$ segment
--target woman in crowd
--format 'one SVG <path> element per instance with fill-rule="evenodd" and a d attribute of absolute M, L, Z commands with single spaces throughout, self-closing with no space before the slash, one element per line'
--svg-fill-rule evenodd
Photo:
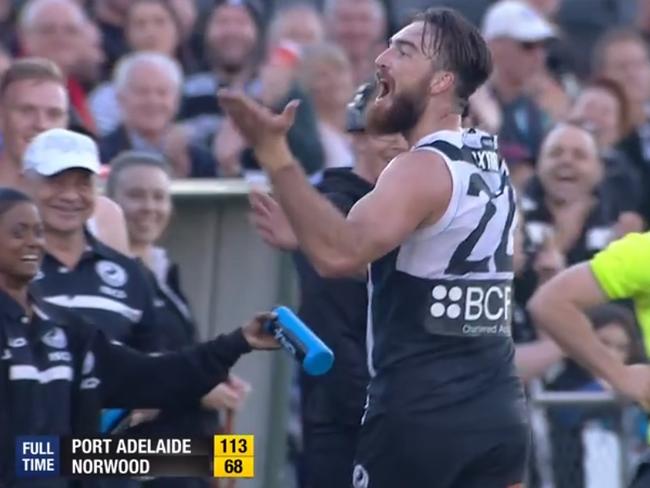
<path fill-rule="evenodd" d="M 264 349 L 277 347 L 274 339 L 263 330 L 263 322 L 272 316 L 262 313 L 241 329 L 180 353 L 151 356 L 142 354 L 108 340 L 106 336 L 76 313 L 44 302 L 31 284 L 38 272 L 45 250 L 43 227 L 36 205 L 24 194 L 12 189 L 0 188 L 0 350 L 4 351 L 0 359 L 0 445 L 0 486 L 14 486 L 15 468 L 15 435 L 97 435 L 99 428 L 99 417 L 102 406 L 134 408 L 186 408 L 194 404 L 218 383 L 228 379 L 228 370 L 240 356 L 253 348 Z M 48 479 L 45 483 L 29 485 L 56 488 L 70 487 L 68 480 Z"/>
<path fill-rule="evenodd" d="M 195 328 L 188 304 L 179 286 L 178 267 L 170 261 L 165 249 L 155 246 L 167 227 L 172 211 L 172 205 L 170 191 L 170 167 L 163 158 L 155 154 L 135 151 L 125 151 L 111 161 L 111 167 L 106 186 L 106 192 L 122 209 L 126 218 L 130 253 L 141 260 L 152 273 L 159 296 L 164 302 L 164 316 L 165 336 L 161 345 L 163 349 L 177 349 L 193 343 L 195 339 Z"/>
<path fill-rule="evenodd" d="M 168 225 L 172 209 L 170 190 L 170 167 L 162 157 L 147 153 L 128 151 L 121 154 L 111 162 L 111 170 L 107 183 L 107 192 L 122 208 L 126 218 L 131 254 L 141 260 L 150 271 L 157 298 L 161 302 L 157 308 L 160 342 L 163 350 L 171 351 L 180 349 L 196 343 L 196 329 L 189 305 L 180 288 L 180 280 L 177 266 L 171 262 L 165 249 L 155 246 Z M 143 424 L 134 430 L 139 434 L 172 435 L 194 433 L 198 435 L 212 435 L 219 430 L 217 416 L 211 412 L 193 409 L 185 412 L 162 412 L 154 421 Z M 212 395 L 214 405 L 233 410 L 240 409 L 251 386 L 232 374 L 228 381 L 218 385 Z M 204 486 L 198 481 L 174 480 L 174 487 Z M 155 487 L 169 486 L 165 480 L 157 480 L 146 485 Z M 142 420 L 149 420 L 146 415 Z"/>
<path fill-rule="evenodd" d="M 623 223 L 627 225 L 642 224 L 642 218 L 638 212 L 641 204 L 641 178 L 637 169 L 617 147 L 624 136 L 630 132 L 632 126 L 630 118 L 629 102 L 622 88 L 614 81 L 603 78 L 599 78 L 585 85 L 573 105 L 569 114 L 569 120 L 586 128 L 592 132 L 599 149 L 605 168 L 605 182 L 611 189 L 622 212 L 626 212 Z M 621 234 L 626 233 L 621 228 Z"/>

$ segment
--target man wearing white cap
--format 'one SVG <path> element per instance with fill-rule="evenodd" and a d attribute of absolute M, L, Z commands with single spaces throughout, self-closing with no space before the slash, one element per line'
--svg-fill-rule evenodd
<path fill-rule="evenodd" d="M 24 186 L 39 208 L 43 221 L 47 246 L 40 273 L 35 280 L 35 284 L 46 301 L 56 305 L 80 310 L 86 318 L 102 329 L 108 337 L 144 350 L 156 350 L 154 303 L 153 295 L 143 271 L 134 260 L 100 243 L 88 231 L 85 224 L 95 209 L 97 192 L 95 179 L 100 167 L 96 144 L 87 136 L 64 129 L 51 129 L 36 136 L 27 146 L 23 160 Z"/>
<path fill-rule="evenodd" d="M 37 205 L 43 222 L 46 247 L 40 270 L 33 283 L 42 299 L 48 303 L 78 311 L 85 320 L 104 332 L 107 337 L 146 352 L 159 351 L 159 338 L 163 331 L 159 324 L 164 318 L 149 279 L 137 261 L 99 242 L 87 228 L 87 221 L 93 213 L 97 202 L 96 177 L 100 170 L 98 147 L 92 139 L 85 135 L 64 129 L 54 128 L 38 134 L 27 146 L 23 159 L 23 186 Z M 218 385 L 202 402 L 202 407 L 213 410 L 225 406 L 224 397 L 231 393 Z M 130 412 L 121 410 L 112 410 L 103 417 L 102 426 L 110 430 Z M 118 481 L 106 485 L 121 488 L 134 485 Z M 109 418 L 118 418 L 111 425 L 105 420 Z M 151 419 L 151 412 L 145 419 Z"/>
<path fill-rule="evenodd" d="M 511 149 L 525 161 L 534 162 L 546 128 L 550 120 L 529 93 L 530 85 L 544 68 L 546 54 L 545 43 L 555 35 L 554 27 L 538 12 L 523 1 L 515 0 L 502 0 L 489 8 L 483 20 L 483 35 L 486 40 L 492 53 L 494 70 L 488 86 L 503 111 L 503 120 L 500 132 L 500 146 L 504 151 L 506 158 Z"/>

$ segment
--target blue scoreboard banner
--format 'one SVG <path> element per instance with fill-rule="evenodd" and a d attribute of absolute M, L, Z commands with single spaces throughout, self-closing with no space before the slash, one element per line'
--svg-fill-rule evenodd
<path fill-rule="evenodd" d="M 16 475 L 19 477 L 58 477 L 60 472 L 60 450 L 59 437 L 53 436 L 20 436 L 16 438 L 15 450 L 16 468 Z"/>

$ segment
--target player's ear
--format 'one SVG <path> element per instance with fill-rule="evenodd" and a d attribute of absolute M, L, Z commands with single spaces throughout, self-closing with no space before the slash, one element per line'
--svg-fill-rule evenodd
<path fill-rule="evenodd" d="M 454 74 L 448 71 L 438 71 L 433 74 L 430 84 L 430 91 L 431 95 L 436 95 L 448 90 L 453 84 L 455 80 Z"/>

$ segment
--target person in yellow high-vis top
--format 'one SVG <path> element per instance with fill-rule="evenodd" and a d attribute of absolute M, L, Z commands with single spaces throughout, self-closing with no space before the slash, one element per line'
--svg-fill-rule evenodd
<path fill-rule="evenodd" d="M 650 365 L 642 364 L 626 365 L 602 344 L 590 324 L 585 312 L 589 308 L 611 300 L 630 299 L 634 302 L 635 311 L 640 324 L 645 353 L 650 357 L 650 232 L 641 234 L 634 233 L 612 243 L 588 262 L 576 265 L 559 274 L 540 288 L 529 302 L 529 308 L 536 325 L 550 335 L 568 355 L 588 369 L 595 375 L 605 380 L 619 393 L 639 403 L 646 411 L 650 412 Z M 646 462 L 642 463 L 630 488 L 641 488 L 650 486 L 650 454 Z"/>

